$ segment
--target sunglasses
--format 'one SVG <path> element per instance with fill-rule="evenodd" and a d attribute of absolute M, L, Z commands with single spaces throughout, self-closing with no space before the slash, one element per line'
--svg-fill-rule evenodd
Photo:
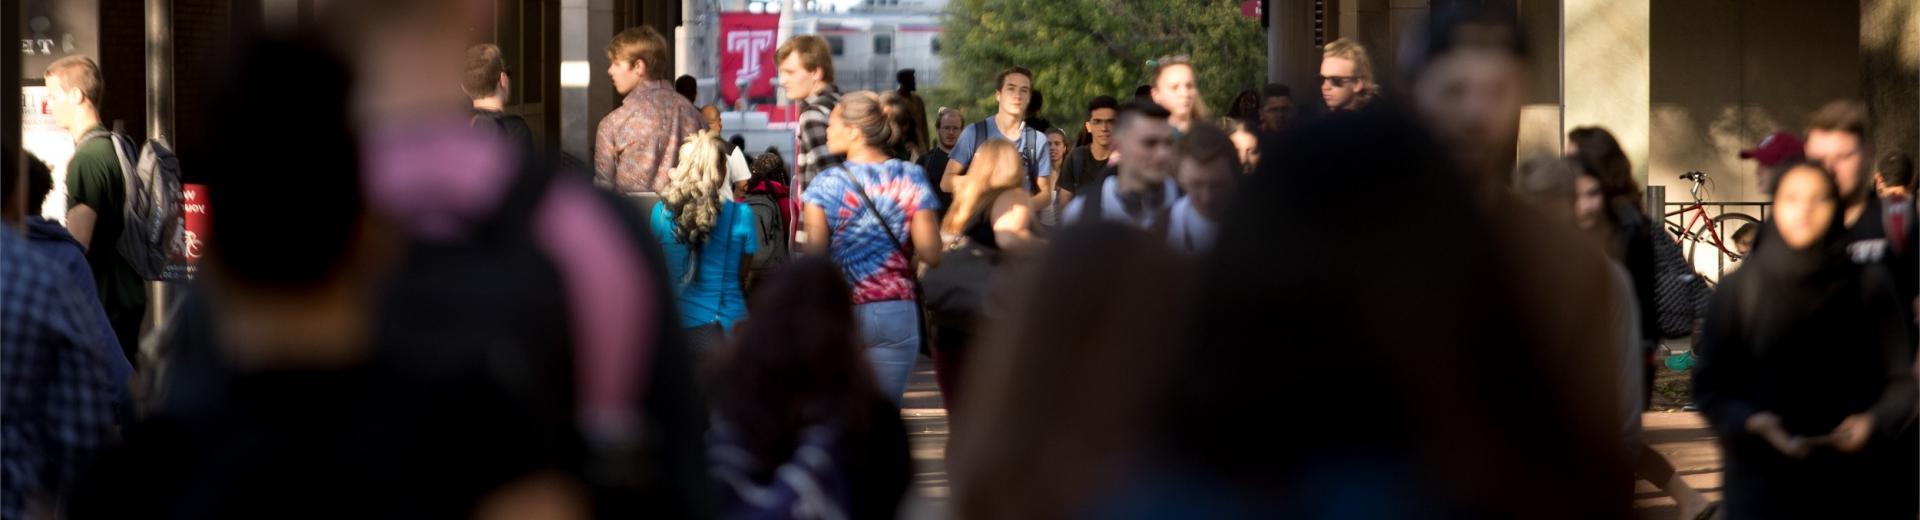
<path fill-rule="evenodd" d="M 1357 82 L 1359 78 L 1352 76 L 1322 76 L 1321 79 L 1322 84 L 1331 83 L 1338 88 L 1344 88 Z"/>

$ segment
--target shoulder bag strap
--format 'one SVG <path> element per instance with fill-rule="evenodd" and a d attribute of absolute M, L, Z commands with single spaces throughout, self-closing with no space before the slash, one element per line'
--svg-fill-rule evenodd
<path fill-rule="evenodd" d="M 898 235 L 892 231 L 878 211 L 877 207 L 866 191 L 865 187 L 857 178 L 850 169 L 843 169 L 851 183 L 867 208 L 869 213 L 878 223 L 887 236 L 892 240 L 902 253 L 906 255 L 909 262 L 909 276 L 917 275 L 911 267 L 913 262 L 913 255 L 907 244 L 899 239 Z M 906 225 L 910 227 L 912 222 L 908 221 Z"/>

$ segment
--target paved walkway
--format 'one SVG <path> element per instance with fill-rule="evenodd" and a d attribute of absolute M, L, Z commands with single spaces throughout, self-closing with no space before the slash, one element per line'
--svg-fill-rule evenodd
<path fill-rule="evenodd" d="M 1686 482 L 1711 500 L 1718 501 L 1721 497 L 1723 464 L 1717 440 L 1701 415 L 1695 412 L 1650 412 L 1643 415 L 1646 438 L 1655 450 L 1667 458 Z M 1635 506 L 1643 519 L 1671 519 L 1677 515 L 1676 504 L 1651 483 L 1641 480 L 1635 484 Z"/>
<path fill-rule="evenodd" d="M 907 391 L 902 412 L 910 439 L 910 448 L 915 467 L 914 487 L 903 506 L 902 518 L 916 520 L 948 518 L 949 483 L 945 466 L 946 443 L 949 433 L 946 414 L 935 379 L 932 361 L 922 355 Z"/>
<path fill-rule="evenodd" d="M 949 483 L 944 460 L 948 429 L 946 414 L 936 385 L 931 361 L 922 356 L 909 386 L 902 411 L 910 437 L 910 446 L 915 465 L 915 486 L 903 505 L 902 518 L 915 520 L 948 519 Z M 1656 451 L 1667 457 L 1684 480 L 1712 500 L 1720 500 L 1722 466 L 1719 447 L 1702 417 L 1695 412 L 1648 412 L 1643 418 L 1647 438 Z M 1677 515 L 1676 504 L 1649 481 L 1637 481 L 1635 485 L 1635 508 L 1640 519 L 1659 520 L 1673 519 Z"/>

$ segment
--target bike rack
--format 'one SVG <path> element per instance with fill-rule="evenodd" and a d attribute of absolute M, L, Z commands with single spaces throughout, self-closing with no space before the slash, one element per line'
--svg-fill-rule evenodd
<path fill-rule="evenodd" d="M 1707 209 L 1708 218 L 1717 218 L 1730 212 L 1730 207 L 1739 208 L 1757 208 L 1757 211 L 1744 211 L 1764 222 L 1770 218 L 1772 209 L 1770 201 L 1722 201 L 1718 202 L 1704 201 L 1699 204 Z M 1667 226 L 1666 215 L 1668 211 L 1687 208 L 1693 206 L 1694 202 L 1667 202 L 1666 197 L 1666 186 L 1647 186 L 1646 198 L 1647 208 L 1658 208 L 1658 213 L 1649 217 L 1657 217 L 1659 224 L 1664 231 Z M 1725 275 L 1727 266 L 1725 256 L 1715 254 L 1715 272 L 1711 279 L 1716 283 Z M 1722 230 L 1729 235 L 1733 230 Z M 1695 268 L 1700 268 L 1696 263 Z"/>

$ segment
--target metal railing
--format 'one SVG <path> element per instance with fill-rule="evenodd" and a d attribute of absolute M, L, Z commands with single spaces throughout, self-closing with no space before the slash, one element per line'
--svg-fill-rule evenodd
<path fill-rule="evenodd" d="M 1666 200 L 1665 186 L 1649 186 L 1646 195 L 1648 208 L 1658 208 L 1662 229 L 1666 230 L 1667 236 L 1680 244 L 1682 251 L 1697 272 L 1717 283 L 1745 254 L 1738 251 L 1732 235 L 1739 231 L 1739 224 L 1747 223 L 1740 216 L 1750 217 L 1756 225 L 1770 218 L 1772 209 L 1770 201 L 1695 201 L 1672 202 Z M 1734 254 L 1723 254 L 1723 250 Z"/>

